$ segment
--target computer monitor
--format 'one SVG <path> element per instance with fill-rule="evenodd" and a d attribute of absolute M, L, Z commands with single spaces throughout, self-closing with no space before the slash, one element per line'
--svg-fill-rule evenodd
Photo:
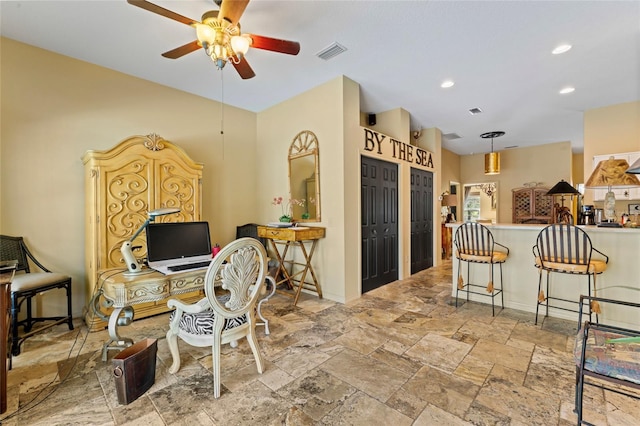
<path fill-rule="evenodd" d="M 147 257 L 149 262 L 163 261 L 164 260 L 185 258 L 206 255 L 211 255 L 211 246 L 209 228 L 208 222 L 201 221 L 199 222 L 155 223 L 149 224 L 146 230 L 147 244 Z"/>

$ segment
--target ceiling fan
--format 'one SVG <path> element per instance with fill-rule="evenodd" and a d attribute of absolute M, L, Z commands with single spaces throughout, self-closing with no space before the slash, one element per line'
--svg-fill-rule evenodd
<path fill-rule="evenodd" d="M 195 27 L 197 39 L 184 45 L 166 52 L 162 56 L 171 59 L 176 59 L 202 48 L 220 70 L 230 61 L 236 70 L 243 79 L 254 78 L 255 74 L 244 56 L 250 47 L 265 50 L 293 55 L 298 55 L 300 48 L 299 42 L 278 39 L 252 34 L 241 34 L 239 21 L 250 0 L 214 0 L 220 7 L 219 11 L 214 10 L 205 12 L 202 16 L 202 22 L 191 19 L 145 0 L 126 0 L 130 4 L 190 26 Z"/>

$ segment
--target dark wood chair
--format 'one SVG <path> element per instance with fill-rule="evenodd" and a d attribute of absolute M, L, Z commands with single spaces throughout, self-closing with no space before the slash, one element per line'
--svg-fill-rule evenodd
<path fill-rule="evenodd" d="M 541 230 L 532 249 L 535 259 L 535 265 L 539 270 L 538 303 L 537 301 L 535 325 L 537 324 L 540 305 L 544 304 L 546 308 L 545 319 L 548 315 L 549 307 L 578 313 L 577 309 L 567 308 L 568 304 L 575 304 L 581 291 L 576 291 L 576 297 L 572 299 L 551 296 L 549 280 L 551 273 L 587 275 L 587 295 L 591 297 L 591 282 L 593 278 L 594 296 L 596 289 L 596 275 L 600 274 L 606 270 L 609 257 L 594 248 L 589 237 L 585 231 L 569 223 L 550 225 Z M 598 314 L 600 309 L 595 301 L 589 311 L 590 320 L 592 311 Z M 546 294 L 542 287 L 542 271 L 546 271 Z M 594 253 L 600 255 L 598 260 L 593 257 Z M 553 304 L 548 303 L 551 299 Z"/>
<path fill-rule="evenodd" d="M 495 315 L 495 308 L 494 299 L 499 293 L 501 296 L 501 305 L 504 309 L 504 302 L 502 276 L 502 264 L 508 259 L 509 249 L 505 246 L 495 242 L 491 231 L 485 226 L 476 222 L 465 222 L 457 228 L 455 235 L 454 242 L 456 249 L 455 255 L 458 260 L 458 283 L 456 291 L 456 308 L 458 303 L 458 292 L 466 290 L 468 302 L 470 293 L 487 296 L 491 296 L 492 314 Z M 471 283 L 470 278 L 470 263 L 489 264 L 489 280 L 486 286 L 477 284 Z M 500 284 L 499 288 L 494 285 L 494 265 L 499 265 L 500 275 Z M 462 267 L 461 262 L 467 262 L 467 281 L 465 284 L 462 274 Z M 471 291 L 471 288 L 484 288 L 486 292 Z"/>
<path fill-rule="evenodd" d="M 71 277 L 60 273 L 52 272 L 41 264 L 28 249 L 22 237 L 16 237 L 0 235 L 0 251 L 2 260 L 17 260 L 16 273 L 11 284 L 11 353 L 15 356 L 20 355 L 20 345 L 29 337 L 41 331 L 62 323 L 68 323 L 69 330 L 73 330 L 72 311 Z M 67 314 L 62 316 L 46 317 L 33 316 L 32 298 L 41 293 L 63 288 L 66 292 L 67 304 Z M 26 302 L 26 317 L 19 320 L 22 304 Z M 29 260 L 39 268 L 43 272 L 31 272 Z M 34 329 L 34 325 L 41 322 L 47 323 Z M 24 333 L 20 336 L 19 327 L 23 328 Z"/>
<path fill-rule="evenodd" d="M 591 424 L 583 419 L 583 406 L 584 386 L 589 385 L 640 400 L 640 329 L 636 320 L 640 315 L 640 304 L 631 302 L 585 296 L 580 296 L 578 331 L 574 347 L 574 358 L 576 366 L 575 411 L 578 417 L 578 424 Z M 615 307 L 618 312 L 617 317 L 626 319 L 628 323 L 634 325 L 635 329 L 601 323 L 586 321 L 581 325 L 582 312 L 586 302 L 590 306 L 595 302 Z"/>

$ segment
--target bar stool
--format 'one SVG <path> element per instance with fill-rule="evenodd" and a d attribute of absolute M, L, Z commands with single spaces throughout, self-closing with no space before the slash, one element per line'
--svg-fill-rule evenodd
<path fill-rule="evenodd" d="M 545 319 L 548 315 L 549 307 L 579 313 L 578 309 L 572 309 L 558 305 L 550 305 L 549 300 L 572 303 L 578 303 L 580 292 L 576 292 L 576 298 L 572 300 L 550 296 L 549 285 L 549 276 L 552 272 L 568 274 L 587 275 L 587 295 L 591 297 L 591 278 L 593 277 L 594 296 L 596 296 L 596 275 L 600 274 L 606 270 L 609 257 L 593 247 L 590 238 L 584 230 L 572 224 L 563 223 L 550 225 L 541 230 L 537 238 L 536 244 L 532 248 L 535 259 L 535 265 L 539 271 L 538 299 L 537 303 L 535 324 L 537 325 L 540 304 L 546 304 Z M 588 316 L 591 321 L 591 313 L 600 313 L 600 308 L 597 301 L 593 301 L 590 305 Z M 542 271 L 547 271 L 546 286 L 546 295 L 542 288 Z M 604 259 L 592 259 L 593 252 L 599 253 Z"/>
<path fill-rule="evenodd" d="M 458 227 L 455 234 L 454 243 L 456 247 L 456 256 L 458 260 L 458 280 L 456 294 L 456 308 L 458 304 L 458 293 L 466 289 L 468 302 L 470 293 L 491 297 L 492 311 L 492 315 L 495 315 L 494 297 L 500 294 L 501 298 L 501 305 L 504 309 L 504 302 L 502 276 L 502 265 L 508 257 L 509 249 L 505 246 L 495 242 L 491 231 L 485 226 L 479 223 L 471 222 L 467 222 Z M 470 263 L 488 264 L 490 266 L 489 271 L 489 280 L 487 286 L 471 283 L 470 280 Z M 494 265 L 498 263 L 500 270 L 500 287 L 495 289 L 494 282 Z M 467 262 L 467 282 L 465 285 L 462 275 L 462 271 L 461 262 Z M 486 293 L 471 291 L 472 287 L 486 288 Z M 496 250 L 496 246 L 501 246 L 504 250 Z"/>

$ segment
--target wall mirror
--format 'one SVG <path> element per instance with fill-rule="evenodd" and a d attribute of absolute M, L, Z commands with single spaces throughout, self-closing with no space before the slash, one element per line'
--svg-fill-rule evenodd
<path fill-rule="evenodd" d="M 465 221 L 496 223 L 498 219 L 497 215 L 498 189 L 496 182 L 485 182 L 483 183 L 478 183 L 464 184 L 462 198 L 463 215 L 462 220 Z"/>
<path fill-rule="evenodd" d="M 288 158 L 289 164 L 289 174 L 290 196 L 295 201 L 291 203 L 292 208 L 293 220 L 301 222 L 320 222 L 320 191 L 319 158 L 318 141 L 316 135 L 310 131 L 302 131 L 296 135 L 291 144 L 289 150 Z"/>

